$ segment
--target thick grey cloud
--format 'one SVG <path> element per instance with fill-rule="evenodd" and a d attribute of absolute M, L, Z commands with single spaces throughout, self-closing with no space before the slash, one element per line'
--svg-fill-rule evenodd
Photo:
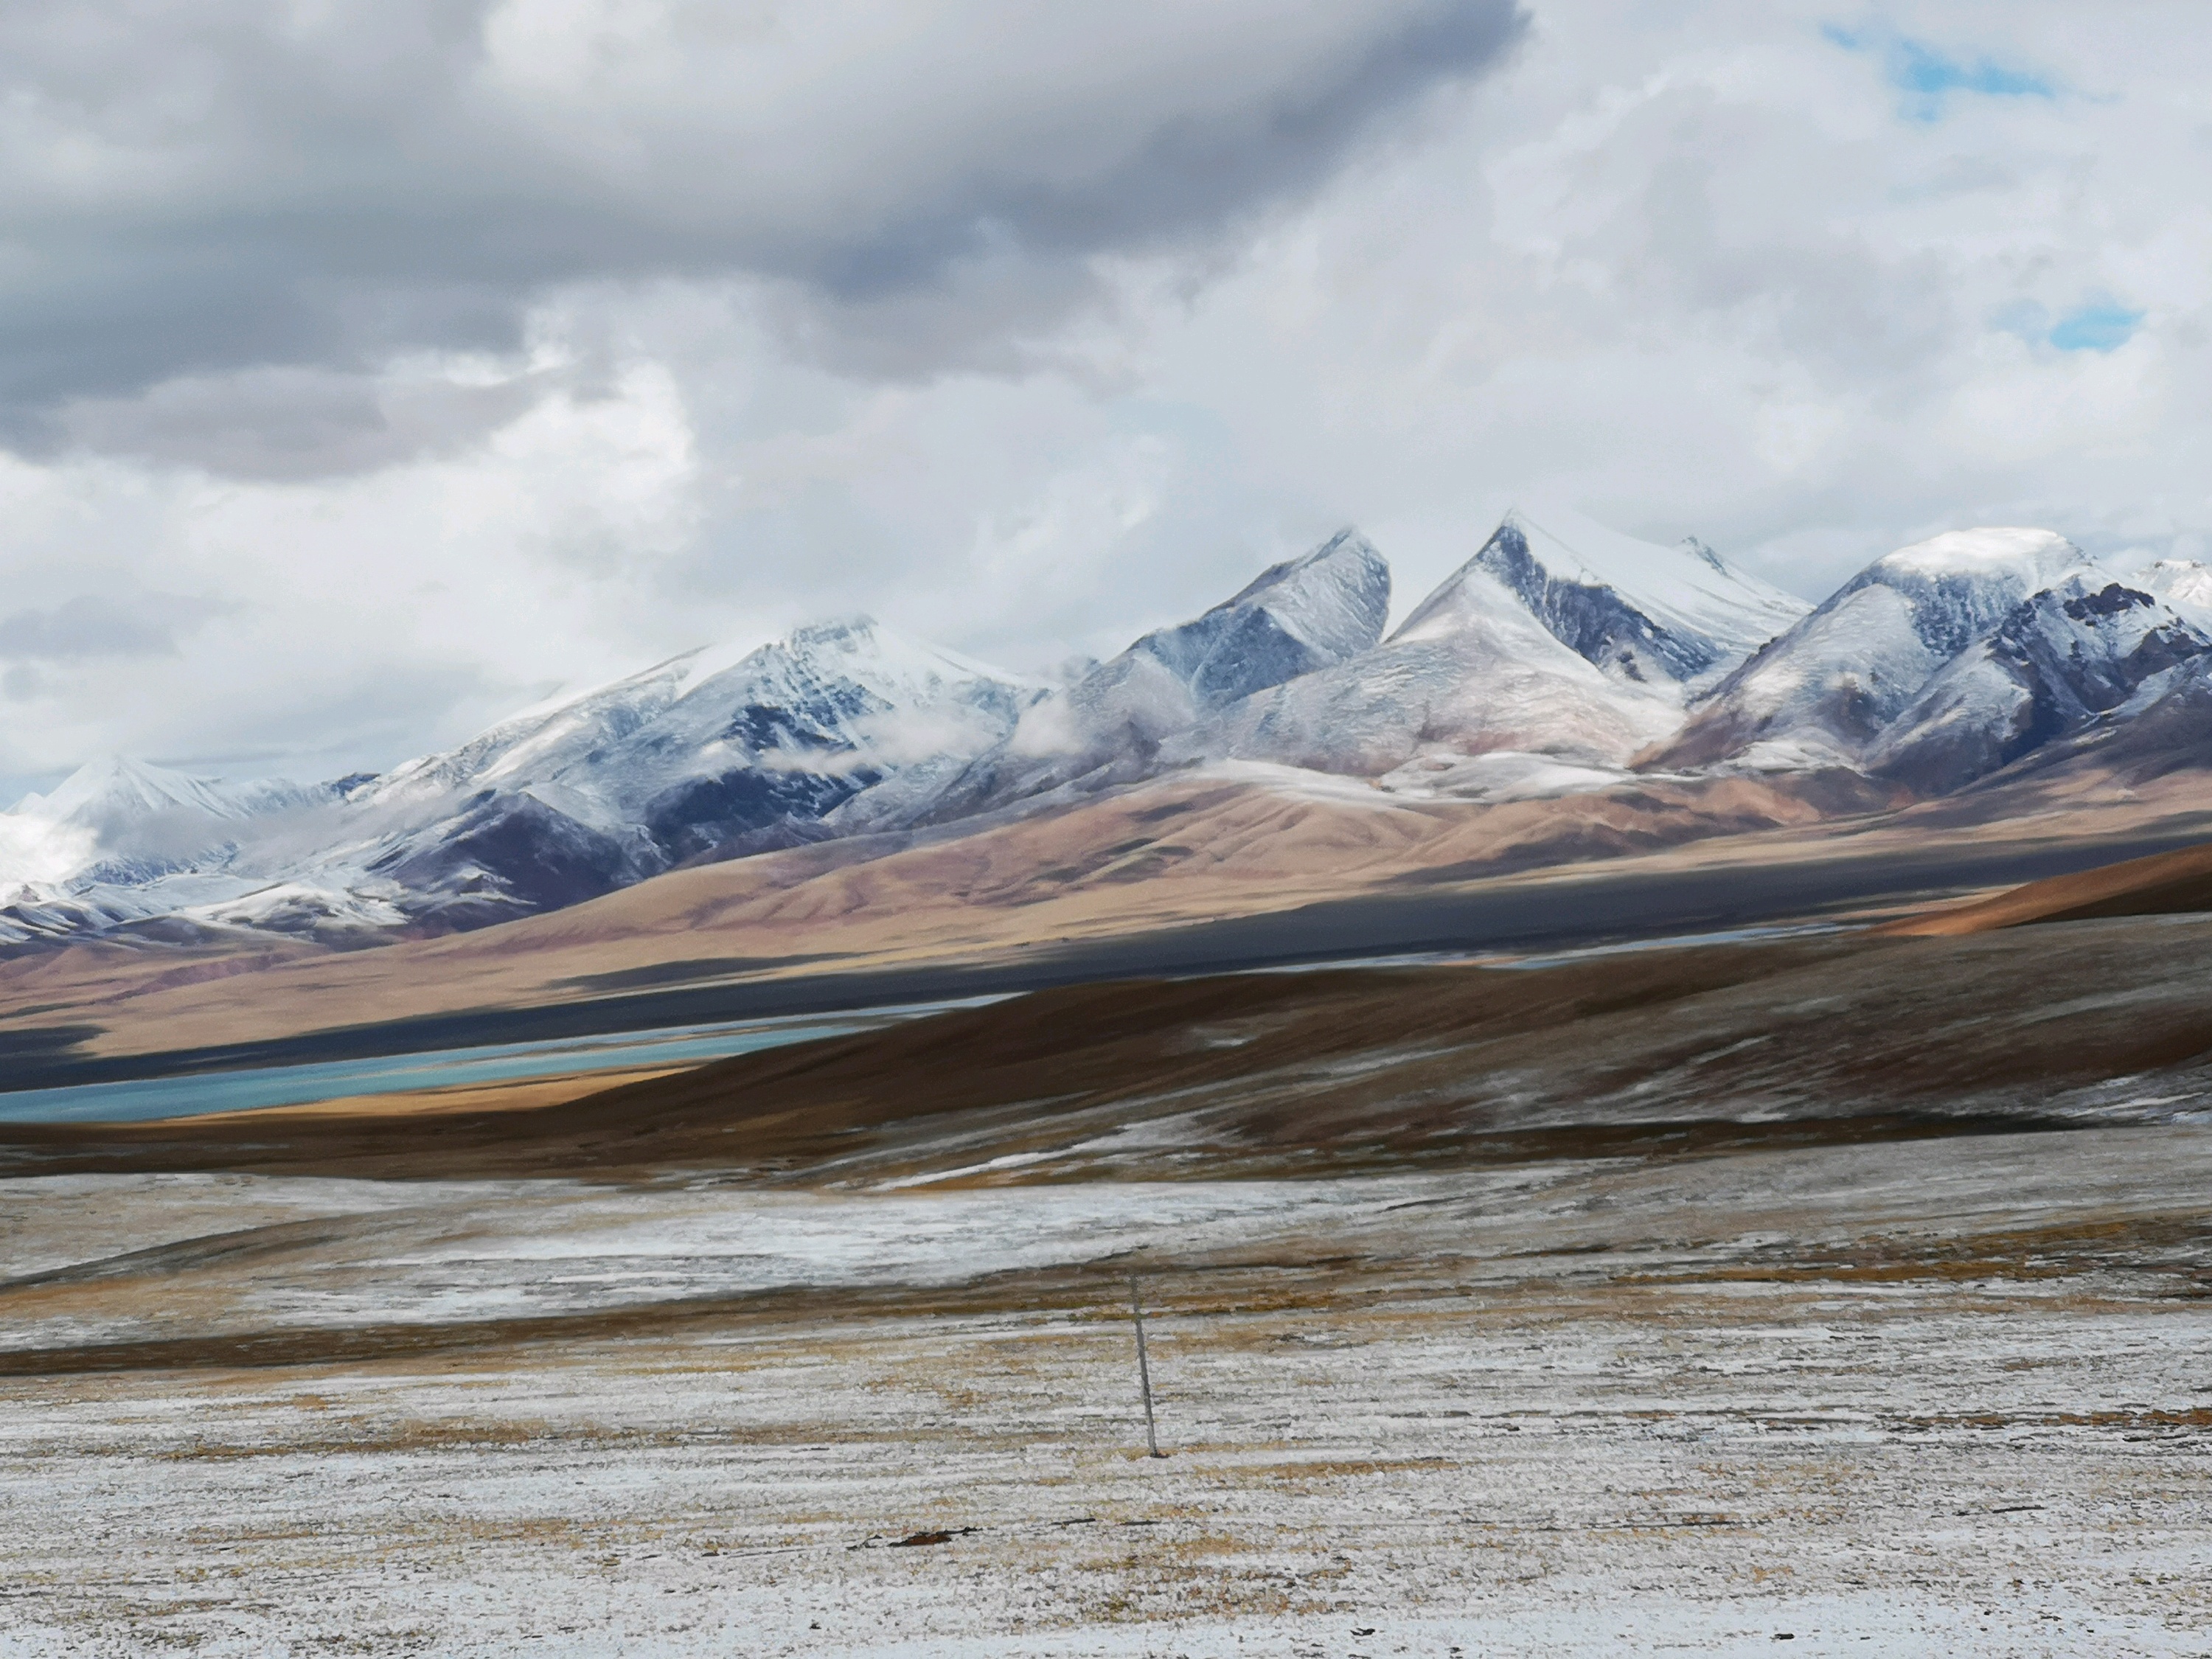
<path fill-rule="evenodd" d="M 1430 0 L 1136 0 L 1126 6 L 829 0 L 779 8 L 732 0 L 501 0 L 447 8 L 91 3 L 1 14 L 0 326 L 6 410 L 46 448 L 0 456 L 0 609 L 52 618 L 81 594 L 204 593 L 228 608 L 147 654 L 1 659 L 0 775 L 45 778 L 109 750 L 217 771 L 329 776 L 453 743 L 559 684 L 586 685 L 711 640 L 743 644 L 852 610 L 1014 667 L 1040 669 L 1192 615 L 1351 520 L 1388 555 L 1407 604 L 1468 556 L 1508 504 L 1558 500 L 1656 542 L 1693 533 L 1813 599 L 1889 548 L 1963 524 L 2042 523 L 2115 560 L 2212 556 L 2212 140 L 2201 46 L 2141 7 L 2083 26 L 2075 0 L 1887 0 L 1879 16 L 1809 0 L 1528 0 L 1531 20 Z"/>
<path fill-rule="evenodd" d="M 369 378 L 410 350 L 516 352 L 530 303 L 556 284 L 665 276 L 775 278 L 818 349 L 842 362 L 912 373 L 1000 349 L 1011 317 L 1042 329 L 1094 292 L 1085 261 L 1209 236 L 1255 208 L 1313 187 L 1368 135 L 1498 58 L 1522 27 L 1511 0 L 1143 0 L 1069 9 L 1006 0 L 201 0 L 189 6 L 86 0 L 69 7 L 0 9 L 0 433 L 30 451 L 77 447 L 276 477 L 358 468 L 441 450 L 514 412 L 498 396 L 395 410 Z"/>

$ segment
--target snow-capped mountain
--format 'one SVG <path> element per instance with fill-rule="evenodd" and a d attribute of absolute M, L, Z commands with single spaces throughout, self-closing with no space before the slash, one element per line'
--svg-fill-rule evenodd
<path fill-rule="evenodd" d="M 1191 622 L 1148 634 L 1076 686 L 1073 701 L 1099 711 L 1117 707 L 1117 691 L 1140 677 L 1178 688 L 1170 696 L 1181 725 L 1199 710 L 1213 708 L 1350 658 L 1376 644 L 1387 620 L 1391 588 L 1389 565 L 1358 531 L 1346 527 L 1304 556 L 1271 567 L 1238 592 Z"/>
<path fill-rule="evenodd" d="M 1547 507 L 1542 524 L 1518 509 L 1508 514 L 1473 562 L 1503 584 L 1557 640 L 1611 676 L 1637 684 L 1693 682 L 1735 665 L 1811 610 L 1806 602 L 1736 570 L 1695 538 L 1671 548 L 1626 537 L 1560 507 Z"/>
<path fill-rule="evenodd" d="M 848 831 L 946 822 L 1073 786 L 1100 787 L 1133 780 L 1155 770 L 1160 744 L 1214 710 L 1354 658 L 1376 644 L 1387 619 L 1390 593 L 1389 565 L 1358 532 L 1346 527 L 1301 557 L 1271 566 L 1238 592 L 1188 623 L 1150 632 L 1061 692 L 1036 702 L 1003 741 L 969 760 L 934 765 L 860 798 L 833 815 L 831 821 Z"/>
<path fill-rule="evenodd" d="M 1385 644 L 1328 670 L 1306 675 L 1224 708 L 1167 746 L 1171 757 L 1192 761 L 1218 755 L 1385 778 L 1387 787 L 1473 795 L 1524 791 L 1534 771 L 1603 780 L 1587 768 L 1614 769 L 1679 725 L 1684 686 L 1735 664 L 1809 609 L 1804 603 L 1735 571 L 1700 544 L 1671 547 L 1634 540 L 1562 509 L 1547 509 L 1543 523 L 1518 510 L 1508 514 L 1472 558 L 1420 604 Z"/>
<path fill-rule="evenodd" d="M 2021 602 L 2070 574 L 2092 570 L 2085 554 L 2062 536 L 2040 529 L 1990 528 L 1947 532 L 1881 557 L 1697 700 L 1685 727 L 1648 759 L 1650 765 L 1677 769 L 1729 763 L 1751 769 L 1788 770 L 1856 763 L 1864 751 L 1952 658 L 1991 632 Z"/>
<path fill-rule="evenodd" d="M 1726 669 L 1805 612 L 1807 605 L 1735 571 L 1701 546 L 1666 547 L 1631 539 L 1562 509 L 1543 521 L 1510 514 L 1461 570 L 1422 603 L 1387 643 L 1380 641 L 1390 591 L 1387 567 L 1364 538 L 1346 529 L 1301 559 L 1277 567 L 1194 622 L 1146 635 L 1062 695 L 1037 705 L 1007 744 L 951 774 L 917 773 L 861 797 L 831 815 L 837 826 L 870 829 L 953 821 L 997 807 L 1123 783 L 1167 769 L 1219 760 L 1256 760 L 1370 777 L 1417 769 L 1392 785 L 1462 793 L 1526 787 L 1527 768 L 1462 767 L 1470 758 L 1531 753 L 1578 765 L 1614 767 L 1678 725 L 1684 684 Z"/>
<path fill-rule="evenodd" d="M 101 830 L 143 822 L 167 814 L 194 816 L 210 820 L 239 820 L 307 799 L 311 792 L 283 780 L 266 780 L 240 785 L 198 777 L 118 756 L 106 756 L 88 762 L 47 795 L 28 794 L 11 810 L 13 816 Z"/>
<path fill-rule="evenodd" d="M 788 639 L 748 651 L 696 650 L 605 686 L 533 706 L 455 749 L 410 762 L 386 775 L 312 792 L 281 785 L 234 788 L 131 763 L 96 763 L 44 799 L 33 796 L 0 820 L 0 855 L 15 870 L 17 918 L 0 915 L 0 939 L 118 926 L 175 914 L 191 922 L 331 935 L 406 925 L 438 929 L 477 926 L 594 896 L 653 874 L 691 854 L 753 836 L 769 846 L 809 837 L 824 811 L 917 760 L 971 754 L 1003 738 L 1047 686 L 921 643 L 860 617 L 799 629 Z"/>
<path fill-rule="evenodd" d="M 231 872 L 244 845 L 276 823 L 337 799 L 331 787 L 305 787 L 276 779 L 234 785 L 112 755 L 91 760 L 47 795 L 30 794 L 0 817 L 0 943 L 36 937 L 61 937 L 168 915 L 184 905 L 231 895 L 257 883 Z"/>
<path fill-rule="evenodd" d="M 665 863 L 782 822 L 815 820 L 839 802 L 913 762 L 981 750 L 1004 738 L 1048 686 L 915 641 L 861 617 L 810 626 L 735 659 L 728 652 L 696 651 L 612 684 L 526 711 L 453 751 L 407 763 L 360 793 L 362 804 L 379 807 L 476 794 L 531 794 L 544 805 L 601 831 L 644 830 Z"/>
<path fill-rule="evenodd" d="M 2150 593 L 2081 570 L 2021 601 L 1989 635 L 1954 656 L 1882 731 L 1865 756 L 1866 769 L 1928 793 L 1942 793 L 1972 781 L 2120 706 L 2152 678 L 2212 650 L 2212 638 Z"/>
<path fill-rule="evenodd" d="M 0 817 L 0 891 L 26 884 L 49 884 L 82 879 L 145 879 L 163 872 L 225 855 L 255 820 L 330 797 L 328 789 L 307 789 L 280 779 L 236 784 L 185 774 L 139 761 L 109 755 L 88 762 L 47 795 L 29 794 Z"/>
<path fill-rule="evenodd" d="M 756 848 L 811 838 L 829 810 L 914 763 L 973 754 L 1003 739 L 1048 686 L 912 639 L 862 617 L 808 626 L 752 651 L 697 650 L 614 684 L 526 710 L 454 750 L 411 762 L 353 793 L 350 804 L 374 833 L 336 859 L 401 890 L 399 902 L 418 919 L 455 927 L 575 902 L 647 877 L 686 858 L 750 839 Z"/>
<path fill-rule="evenodd" d="M 2194 560 L 2160 560 L 2136 571 L 2126 579 L 2131 586 L 2161 599 L 2200 627 L 2212 626 L 2212 568 Z"/>
<path fill-rule="evenodd" d="M 1680 708 L 1659 686 L 1613 678 L 1559 641 L 1478 555 L 1419 605 L 1387 642 L 1329 670 L 1309 674 L 1224 708 L 1172 744 L 1170 757 L 1187 762 L 1222 756 L 1370 776 L 1389 772 L 1422 756 L 1468 756 L 1502 750 L 1540 752 L 1588 762 L 1618 763 L 1676 724 Z"/>
<path fill-rule="evenodd" d="M 1943 793 L 2072 756 L 2123 770 L 2198 763 L 2212 711 L 2212 570 L 2171 560 L 2118 580 L 2051 531 L 1954 531 L 1884 556 L 1815 608 L 1738 572 L 1695 541 L 1661 547 L 1553 508 L 1512 514 L 1385 640 L 1391 576 L 1379 552 L 1348 528 L 1188 622 L 1152 630 L 1066 684 L 1008 673 L 857 617 L 810 626 L 757 648 L 708 647 L 522 711 L 453 749 L 326 785 L 230 784 L 111 757 L 0 815 L 0 945 L 98 934 L 186 939 L 235 929 L 353 943 L 488 924 L 599 896 L 681 864 L 876 831 L 961 827 L 1051 807 L 1179 768 L 1216 766 L 1279 781 L 1318 771 L 1398 795 L 1496 801 L 1648 787 L 1638 772 L 1852 772 L 1836 803 Z"/>

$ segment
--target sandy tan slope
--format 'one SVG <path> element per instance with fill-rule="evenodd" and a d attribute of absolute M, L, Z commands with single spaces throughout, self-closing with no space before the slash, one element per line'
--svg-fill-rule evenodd
<path fill-rule="evenodd" d="M 2033 923 L 2212 911 L 2212 843 L 2124 861 L 2075 874 L 2033 882 L 1992 897 L 1888 924 L 1883 931 L 1894 934 L 1926 937 L 1960 936 Z"/>

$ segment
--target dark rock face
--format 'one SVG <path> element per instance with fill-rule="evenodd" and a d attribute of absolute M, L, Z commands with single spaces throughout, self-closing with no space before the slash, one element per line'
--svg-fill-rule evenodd
<path fill-rule="evenodd" d="M 1613 669 L 1634 681 L 1646 678 L 1642 661 L 1656 658 L 1675 679 L 1693 678 L 1720 659 L 1720 648 L 1711 641 L 1670 632 L 1631 605 L 1611 587 L 1564 579 L 1534 559 L 1522 529 L 1510 520 L 1500 526 L 1475 556 L 1475 562 L 1511 590 L 1560 641 L 1596 666 Z M 1717 568 L 1723 568 L 1708 548 L 1702 554 Z"/>
<path fill-rule="evenodd" d="M 1379 641 L 1388 613 L 1390 589 L 1388 566 L 1357 532 L 1346 529 L 1303 557 L 1271 567 L 1236 595 L 1189 623 L 1144 635 L 1128 651 L 1151 657 L 1188 688 L 1199 708 L 1217 708 L 1367 650 Z"/>
<path fill-rule="evenodd" d="M 471 801 L 430 846 L 403 852 L 371 867 L 420 897 L 406 905 L 410 914 L 448 929 L 480 926 L 537 910 L 556 908 L 600 896 L 641 878 L 638 848 L 586 826 L 529 795 L 484 793 Z"/>
<path fill-rule="evenodd" d="M 882 772 L 862 767 L 841 774 L 744 768 L 720 776 L 691 780 L 657 796 L 647 806 L 643 824 L 670 862 L 682 861 L 775 824 L 817 819 L 882 777 Z"/>
<path fill-rule="evenodd" d="M 2070 735 L 2030 753 L 2003 774 L 2004 779 L 2032 778 L 2082 766 L 2108 769 L 2116 783 L 2136 787 L 2180 770 L 2212 769 L 2212 653 L 2206 653 L 2167 672 L 2162 685 L 2145 685 L 2146 702 L 2096 718 Z"/>
<path fill-rule="evenodd" d="M 757 752 L 847 751 L 853 746 L 842 732 L 845 722 L 889 708 L 881 699 L 870 697 L 862 689 L 849 684 L 819 688 L 819 696 L 790 708 L 750 703 L 737 710 L 721 733 L 722 740 L 737 742 Z"/>
<path fill-rule="evenodd" d="M 1869 770 L 1928 794 L 1954 790 L 2082 729 L 2099 715 L 2120 707 L 2152 678 L 2212 652 L 2212 641 L 2149 594 L 2114 581 L 2100 587 L 2076 581 L 2032 595 L 2011 610 L 1986 639 L 1954 660 L 1885 732 Z"/>

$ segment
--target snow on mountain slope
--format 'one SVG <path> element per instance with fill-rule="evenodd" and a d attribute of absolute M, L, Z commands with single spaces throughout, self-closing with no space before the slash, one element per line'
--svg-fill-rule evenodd
<path fill-rule="evenodd" d="M 2095 714 L 2123 705 L 2147 680 L 2212 649 L 2212 638 L 2148 592 L 2079 570 L 2022 601 L 1984 638 L 1961 652 L 1932 678 L 1866 752 L 1867 769 L 1930 793 L 1956 788 L 2081 726 Z"/>
<path fill-rule="evenodd" d="M 2126 578 L 2130 586 L 2150 593 L 2200 627 L 2212 625 L 2212 568 L 2194 560 L 2159 560 Z"/>
<path fill-rule="evenodd" d="M 1376 644 L 1387 619 L 1391 584 L 1388 565 L 1364 537 L 1347 526 L 1301 557 L 1272 566 L 1237 593 L 1191 622 L 1148 633 L 1063 691 L 1037 702 L 1006 740 L 969 760 L 942 761 L 868 793 L 832 813 L 830 822 L 848 832 L 951 821 L 1067 787 L 1132 781 L 1153 770 L 1159 745 L 1215 708 L 1354 657 Z"/>
<path fill-rule="evenodd" d="M 2050 799 L 2079 798 L 2084 793 L 2109 799 L 2119 791 L 2132 794 L 2177 773 L 2212 773 L 2212 652 L 2207 652 L 2150 677 L 2123 703 L 2092 718 L 2077 730 L 2036 749 L 1966 790 L 2008 793 L 2035 806 Z"/>
<path fill-rule="evenodd" d="M 116 755 L 89 761 L 47 795 L 28 794 L 12 809 L 13 815 L 89 827 L 119 826 L 167 813 L 185 811 L 213 819 L 237 819 L 305 799 L 307 792 L 281 780 L 240 785 L 200 778 Z"/>
<path fill-rule="evenodd" d="M 1811 610 L 1808 603 L 1732 568 L 1700 542 L 1670 547 L 1635 540 L 1560 507 L 1547 507 L 1541 523 L 1519 509 L 1509 514 L 1475 557 L 1476 564 L 1502 582 L 1557 639 L 1611 676 L 1638 684 L 1695 681 L 1743 660 Z"/>
<path fill-rule="evenodd" d="M 270 824 L 331 798 L 330 792 L 276 780 L 234 785 L 114 756 L 90 761 L 47 795 L 30 794 L 0 817 L 0 943 L 107 929 L 170 914 L 183 905 L 234 896 L 258 884 L 232 872 L 242 848 Z"/>
<path fill-rule="evenodd" d="M 1852 764 L 1948 661 L 1994 629 L 2021 601 L 2072 573 L 2095 569 L 2078 547 L 2051 531 L 2021 528 L 1984 528 L 1945 533 L 1884 556 L 1698 699 L 1684 730 L 1645 759 L 1650 766 L 1681 769 L 1728 763 L 1754 770 Z"/>
<path fill-rule="evenodd" d="M 343 889 L 398 905 L 424 926 L 468 927 L 577 902 L 645 878 L 684 858 L 752 836 L 770 846 L 807 838 L 825 811 L 916 761 L 973 754 L 1005 738 L 1047 686 L 916 641 L 860 617 L 812 625 L 736 658 L 726 649 L 697 650 L 579 696 L 537 704 L 453 750 L 422 758 L 354 793 L 356 838 L 331 850 L 309 872 L 313 885 Z"/>
<path fill-rule="evenodd" d="M 1187 623 L 1141 636 L 1115 663 L 1103 665 L 1078 686 L 1078 701 L 1103 702 L 1117 664 L 1157 662 L 1188 695 L 1193 709 L 1216 708 L 1364 651 L 1380 640 L 1388 613 L 1391 583 L 1387 562 L 1356 530 L 1346 527 L 1304 556 L 1272 566 L 1236 595 Z"/>
<path fill-rule="evenodd" d="M 63 882 L 94 872 L 138 868 L 151 873 L 222 854 L 253 819 L 308 804 L 321 793 L 278 779 L 240 785 L 191 775 L 112 755 L 89 761 L 47 795 L 28 794 L 0 818 L 0 890 L 11 884 Z"/>
<path fill-rule="evenodd" d="M 696 857 L 726 857 L 880 830 L 931 829 L 949 836 L 1181 768 L 1237 769 L 1351 799 L 1522 801 L 1607 792 L 1641 769 L 1852 770 L 1850 801 L 1945 792 L 2063 749 L 2164 765 L 2151 735 L 2200 750 L 2212 646 L 2212 570 L 2177 560 L 2118 582 L 2050 531 L 1959 531 L 1888 554 L 1814 610 L 1741 574 L 1698 546 L 1657 547 L 1553 509 L 1514 514 L 1385 641 L 1390 574 L 1376 550 L 1350 529 L 1277 566 L 1192 621 L 1154 630 L 1060 690 L 907 638 L 863 617 L 809 626 L 759 648 L 708 647 L 523 711 L 452 750 L 327 786 L 235 785 L 109 758 L 0 816 L 0 943 L 105 933 L 181 939 L 244 931 L 341 942 L 479 927 L 598 896 Z"/>
<path fill-rule="evenodd" d="M 903 636 L 864 617 L 804 627 L 726 665 L 712 650 L 695 651 L 580 696 L 541 704 L 496 726 L 456 750 L 406 763 L 361 793 L 363 805 L 389 808 L 483 791 L 533 793 L 544 804 L 601 831 L 642 826 L 675 858 L 784 816 L 811 817 L 903 764 L 939 754 L 976 751 L 1006 735 L 1046 686 Z"/>
<path fill-rule="evenodd" d="M 864 617 L 811 626 L 740 656 L 726 649 L 697 650 L 602 687 L 535 705 L 452 750 L 413 760 L 387 775 L 310 792 L 288 785 L 227 786 L 125 761 L 95 762 L 53 793 L 0 817 L 0 882 L 14 881 L 13 908 L 0 896 L 0 939 L 138 927 L 154 919 L 340 937 L 404 923 L 438 930 L 480 926 L 609 892 L 737 836 L 805 838 L 823 811 L 918 759 L 971 754 L 1003 738 L 1047 687 L 902 636 Z"/>
<path fill-rule="evenodd" d="M 836 805 L 915 763 L 978 754 L 1006 738 L 1048 686 L 912 640 L 863 618 L 799 629 L 786 641 L 763 647 L 728 669 L 702 677 L 628 742 L 618 769 L 566 769 L 550 781 L 567 794 L 601 805 L 623 822 L 640 823 L 677 858 L 786 818 L 816 820 Z"/>
<path fill-rule="evenodd" d="M 1540 753 L 1580 763 L 1617 763 L 1673 728 L 1680 716 L 1670 687 L 1613 678 L 1556 637 L 1517 592 L 1492 572 L 1496 538 L 1414 610 L 1388 642 L 1334 667 L 1307 675 L 1226 708 L 1168 746 L 1172 759 L 1238 758 L 1368 775 L 1389 773 L 1419 757 L 1473 756 L 1501 750 Z"/>
<path fill-rule="evenodd" d="M 1353 656 L 1376 643 L 1387 620 L 1391 582 L 1387 564 L 1364 538 L 1348 527 L 1298 559 L 1272 566 L 1237 594 L 1187 623 L 1149 633 L 1068 690 L 1064 714 L 1083 745 L 1150 744 L 1190 724 L 1201 713 Z M 1033 740 L 1061 711 L 1041 710 L 1030 734 Z"/>

